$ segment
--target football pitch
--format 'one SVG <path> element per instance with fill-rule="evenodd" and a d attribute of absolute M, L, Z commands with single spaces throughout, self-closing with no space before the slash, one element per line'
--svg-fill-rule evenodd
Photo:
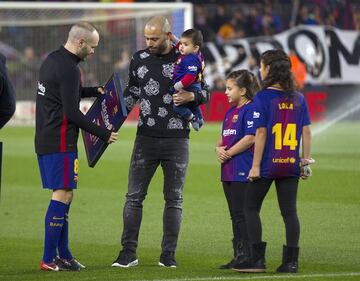
<path fill-rule="evenodd" d="M 162 214 L 164 203 L 162 191 L 162 172 L 159 168 L 152 181 L 145 202 L 138 249 L 139 266 L 126 269 L 112 268 L 111 263 L 117 256 L 120 249 L 120 236 L 122 229 L 122 211 L 127 185 L 128 168 L 136 127 L 127 125 L 120 130 L 119 141 L 109 147 L 95 168 L 88 168 L 82 142 L 79 140 L 79 157 L 80 161 L 79 182 L 70 211 L 70 245 L 73 255 L 88 268 L 80 272 L 40 272 L 38 268 L 43 249 L 44 216 L 49 202 L 50 192 L 42 190 L 33 142 L 34 128 L 11 127 L 0 130 L 0 140 L 4 143 L 1 198 L 0 205 L 0 280 L 8 281 L 17 280 L 155 280 L 161 281 L 256 280 L 360 280 L 360 123 L 340 123 L 313 137 L 313 156 L 316 160 L 310 180 L 300 182 L 298 198 L 298 210 L 301 226 L 299 266 L 299 273 L 294 275 L 281 275 L 274 272 L 281 261 L 282 247 L 285 240 L 285 232 L 273 186 L 264 202 L 261 215 L 263 224 L 263 240 L 268 242 L 266 254 L 267 273 L 253 275 L 249 274 L 240 274 L 231 270 L 219 270 L 218 266 L 231 260 L 231 224 L 220 180 L 220 167 L 215 157 L 214 146 L 220 135 L 220 124 L 207 124 L 197 133 L 191 132 L 190 147 L 190 162 L 184 192 L 183 221 L 176 256 L 178 264 L 177 269 L 158 267 L 162 234 Z M 313 130 L 320 124 L 314 124 Z"/>

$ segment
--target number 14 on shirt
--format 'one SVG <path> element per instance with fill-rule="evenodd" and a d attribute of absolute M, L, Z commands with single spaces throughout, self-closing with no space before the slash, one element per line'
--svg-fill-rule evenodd
<path fill-rule="evenodd" d="M 272 128 L 272 134 L 275 134 L 275 150 L 281 150 L 283 146 L 289 146 L 291 150 L 295 150 L 298 144 L 298 142 L 296 138 L 296 125 L 295 123 L 291 123 L 287 124 L 285 129 L 284 136 L 283 135 L 283 129 L 282 131 L 283 124 L 281 123 L 276 123 Z"/>

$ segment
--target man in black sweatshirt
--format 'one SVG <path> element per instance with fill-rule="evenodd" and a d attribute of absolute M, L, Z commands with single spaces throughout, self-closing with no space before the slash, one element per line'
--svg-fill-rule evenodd
<path fill-rule="evenodd" d="M 94 53 L 99 41 L 98 31 L 90 23 L 82 22 L 72 26 L 70 30 L 66 44 L 48 55 L 40 69 L 36 101 L 36 124 L 35 145 L 43 187 L 53 190 L 51 201 L 45 217 L 45 232 L 44 255 L 40 265 L 40 270 L 52 271 L 67 270 L 78 271 L 85 267 L 72 256 L 68 246 L 68 215 L 70 204 L 73 198 L 73 190 L 77 185 L 78 164 L 77 145 L 79 127 L 97 136 L 105 142 L 112 143 L 117 139 L 117 133 L 98 126 L 86 119 L 79 109 L 79 105 L 81 97 L 96 97 L 104 92 L 102 87 L 82 87 L 78 63 Z"/>
<path fill-rule="evenodd" d="M 8 122 L 14 113 L 15 111 L 15 96 L 13 87 L 10 80 L 9 80 L 7 71 L 6 66 L 6 57 L 2 54 L 0 52 L 0 129 Z"/>
<path fill-rule="evenodd" d="M 142 204 L 147 192 L 150 181 L 158 166 L 162 166 L 164 177 L 164 185 L 163 189 L 165 204 L 163 219 L 163 228 L 162 251 L 158 265 L 168 267 L 176 267 L 175 253 L 182 215 L 182 194 L 188 162 L 188 156 L 189 126 L 188 121 L 182 118 L 173 111 L 173 102 L 177 105 L 190 102 L 197 104 L 204 103 L 208 100 L 208 90 L 201 90 L 197 93 L 183 92 L 171 95 L 173 67 L 179 55 L 177 49 L 172 45 L 170 40 L 171 30 L 168 20 L 160 15 L 150 19 L 145 26 L 144 33 L 148 48 L 135 53 L 132 58 L 129 71 L 129 81 L 124 93 L 124 98 L 129 112 L 138 101 L 140 105 L 140 113 L 138 123 L 137 134 L 131 160 L 128 182 L 128 189 L 123 214 L 123 231 L 121 240 L 122 248 L 117 259 L 112 263 L 112 267 L 129 267 L 138 265 L 136 253 L 139 232 L 142 216 Z"/>

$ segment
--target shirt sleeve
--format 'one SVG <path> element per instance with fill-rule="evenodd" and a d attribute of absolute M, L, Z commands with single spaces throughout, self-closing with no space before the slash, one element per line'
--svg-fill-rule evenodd
<path fill-rule="evenodd" d="M 125 89 L 123 94 L 126 106 L 128 113 L 131 111 L 139 99 L 140 95 L 140 89 L 136 74 L 136 62 L 134 57 L 133 57 L 130 63 L 129 72 L 129 78 L 128 83 Z"/>
<path fill-rule="evenodd" d="M 179 39 L 176 43 L 175 41 L 175 46 L 178 51 L 180 47 L 180 41 Z"/>
<path fill-rule="evenodd" d="M 97 87 L 81 87 L 80 92 L 81 92 L 81 96 L 82 98 L 91 97 L 98 97 L 100 95 L 97 90 L 99 88 Z"/>
<path fill-rule="evenodd" d="M 0 129 L 10 120 L 15 111 L 16 105 L 14 88 L 13 88 L 12 84 L 7 75 L 7 71 L 6 70 L 5 65 L 3 65 L 3 70 L 1 67 L 0 71 Z M 1 73 L 2 71 L 5 73 Z"/>
<path fill-rule="evenodd" d="M 75 67 L 64 67 L 64 69 L 59 71 L 64 73 L 59 75 L 61 76 L 60 89 L 60 94 L 63 107 L 63 111 L 66 117 L 77 126 L 82 129 L 92 134 L 97 136 L 106 142 L 109 138 L 111 134 L 111 131 L 96 125 L 88 120 L 83 113 L 79 110 L 79 95 L 80 83 L 79 74 Z"/>
<path fill-rule="evenodd" d="M 267 127 L 267 121 L 266 112 L 264 106 L 263 101 L 261 97 L 261 94 L 257 94 L 254 99 L 254 104 L 255 108 L 253 113 L 253 117 L 255 128 L 266 127 Z"/>
<path fill-rule="evenodd" d="M 303 112 L 304 116 L 303 121 L 303 126 L 306 126 L 311 124 L 309 111 L 307 103 L 305 97 L 303 97 Z"/>
<path fill-rule="evenodd" d="M 248 109 L 246 111 L 244 115 L 244 125 L 243 123 L 244 129 L 244 135 L 255 135 L 256 131 L 256 128 L 254 122 L 254 117 L 255 107 L 253 103 L 252 103 L 248 105 Z"/>
<path fill-rule="evenodd" d="M 186 88 L 190 86 L 196 79 L 196 76 L 191 73 L 189 74 L 185 74 L 183 78 L 180 80 L 182 87 L 180 88 Z M 176 83 L 174 86 L 174 88 L 178 90 L 176 86 L 175 87 Z M 179 83 L 178 81 L 177 83 Z"/>

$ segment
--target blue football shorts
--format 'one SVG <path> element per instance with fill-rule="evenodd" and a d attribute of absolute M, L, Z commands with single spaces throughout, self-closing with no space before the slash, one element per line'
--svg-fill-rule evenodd
<path fill-rule="evenodd" d="M 50 189 L 76 189 L 77 185 L 78 173 L 78 169 L 79 165 L 77 152 L 67 152 L 65 153 L 56 153 L 50 154 L 38 155 L 38 161 L 43 188 Z"/>

